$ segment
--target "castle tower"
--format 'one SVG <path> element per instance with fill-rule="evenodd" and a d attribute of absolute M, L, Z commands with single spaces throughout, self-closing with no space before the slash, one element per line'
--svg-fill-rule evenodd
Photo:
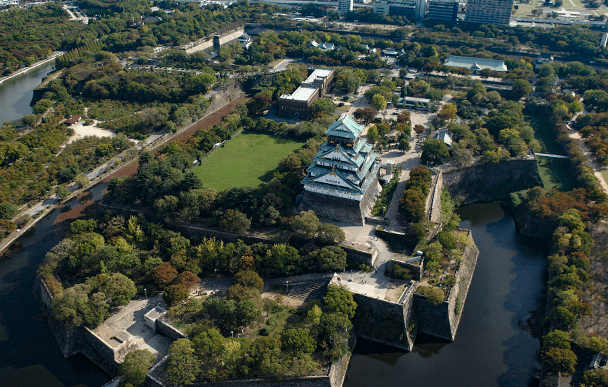
<path fill-rule="evenodd" d="M 371 152 L 373 146 L 368 144 L 360 135 L 364 127 L 358 124 L 349 116 L 345 112 L 338 120 L 331 124 L 326 132 L 327 140 L 320 148 L 312 163 L 307 170 L 307 175 L 302 181 L 304 188 L 304 194 L 299 210 L 314 210 L 317 215 L 347 222 L 363 224 L 365 215 L 373 205 L 381 189 L 378 180 L 378 174 L 379 164 L 376 159 L 378 154 Z"/>

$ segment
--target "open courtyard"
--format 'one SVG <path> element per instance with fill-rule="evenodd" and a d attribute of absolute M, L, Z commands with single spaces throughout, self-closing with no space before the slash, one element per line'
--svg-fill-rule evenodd
<path fill-rule="evenodd" d="M 302 147 L 304 142 L 299 141 L 279 136 L 245 132 L 226 142 L 223 147 L 213 150 L 200 166 L 194 169 L 195 174 L 201 179 L 205 188 L 214 188 L 219 191 L 235 187 L 258 187 L 261 183 L 271 181 L 273 172 L 281 160 L 292 152 Z"/>

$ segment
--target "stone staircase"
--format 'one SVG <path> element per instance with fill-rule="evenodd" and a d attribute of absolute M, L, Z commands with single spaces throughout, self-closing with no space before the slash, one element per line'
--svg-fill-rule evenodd
<path fill-rule="evenodd" d="M 327 286 L 331 279 L 317 279 L 313 280 L 299 283 L 291 288 L 290 287 L 288 296 L 305 300 L 312 299 L 320 299 L 324 295 Z"/>

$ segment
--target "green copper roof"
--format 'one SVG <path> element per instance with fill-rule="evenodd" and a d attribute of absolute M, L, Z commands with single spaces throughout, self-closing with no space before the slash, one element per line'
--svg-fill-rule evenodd
<path fill-rule="evenodd" d="M 344 113 L 340 118 L 330 125 L 328 129 L 325 133 L 326 135 L 347 138 L 351 139 L 358 138 L 364 127 L 365 126 L 357 124 L 348 114 Z"/>

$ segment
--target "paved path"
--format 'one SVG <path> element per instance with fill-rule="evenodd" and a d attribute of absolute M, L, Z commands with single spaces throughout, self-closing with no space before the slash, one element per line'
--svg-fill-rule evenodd
<path fill-rule="evenodd" d="M 597 178 L 604 192 L 608 194 L 608 184 L 605 179 L 601 172 L 602 168 L 598 166 L 597 162 L 595 160 L 593 154 L 589 150 L 582 138 L 579 132 L 570 132 L 570 138 L 574 139 L 580 143 L 581 149 L 587 160 L 586 164 L 590 166 L 594 170 L 594 174 Z"/>
<path fill-rule="evenodd" d="M 0 84 L 6 81 L 23 74 L 52 61 L 56 59 L 58 56 L 63 55 L 66 51 L 55 51 L 49 58 L 41 60 L 35 63 L 30 66 L 20 69 L 13 73 L 7 76 L 0 77 Z"/>

